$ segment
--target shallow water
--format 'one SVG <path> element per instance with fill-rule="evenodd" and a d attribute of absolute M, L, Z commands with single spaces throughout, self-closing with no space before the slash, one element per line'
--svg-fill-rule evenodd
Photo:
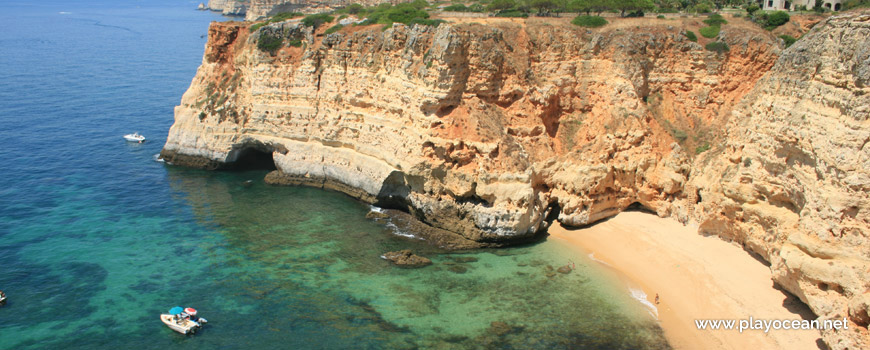
<path fill-rule="evenodd" d="M 198 2 L 165 1 L 4 3 L 0 16 L 4 34 L 0 38 L 0 217 L 0 286 L 9 296 L 9 303 L 0 308 L 0 348 L 163 348 L 174 345 L 189 348 L 551 348 L 634 349 L 667 347 L 661 332 L 643 307 L 603 275 L 593 261 L 553 242 L 513 248 L 452 254 L 430 246 L 418 239 L 398 236 L 389 227 L 365 218 L 370 208 L 341 194 L 308 188 L 270 187 L 261 182 L 265 172 L 210 172 L 172 167 L 154 161 L 172 121 L 172 111 L 200 64 L 208 21 L 225 19 L 211 13 L 192 10 Z M 211 322 L 193 338 L 171 332 L 156 317 L 175 305 L 196 307 Z M 434 265 L 420 269 L 398 269 L 378 257 L 386 251 L 408 249 L 433 259 Z M 125 143 L 119 136 L 136 130 L 150 138 L 143 144 Z M 574 260 L 577 269 L 568 275 L 551 271 Z"/>

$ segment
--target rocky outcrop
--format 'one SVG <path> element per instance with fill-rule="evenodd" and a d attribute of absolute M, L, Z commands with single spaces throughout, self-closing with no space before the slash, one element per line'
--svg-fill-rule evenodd
<path fill-rule="evenodd" d="M 671 20 L 660 25 L 625 19 L 596 30 L 581 29 L 557 20 L 487 20 L 487 24 L 444 24 L 436 28 L 426 26 L 356 27 L 325 35 L 294 20 L 266 25 L 251 34 L 246 24 L 212 23 L 203 63 L 181 103 L 162 155 L 176 164 L 213 168 L 228 167 L 256 153 L 271 156 L 277 169 L 267 179 L 272 183 L 301 184 L 337 190 L 378 206 L 396 209 L 437 229 L 456 235 L 438 242 L 472 242 L 484 247 L 533 238 L 555 220 L 567 225 L 586 225 L 636 205 L 699 226 L 700 232 L 735 241 L 770 262 L 775 281 L 807 303 L 822 318 L 848 317 L 848 331 L 826 331 L 823 339 L 835 349 L 866 347 L 869 284 L 868 215 L 868 147 L 869 14 L 853 13 L 827 18 L 786 51 L 777 37 L 733 20 L 718 36 L 731 47 L 727 53 L 716 54 L 689 40 Z M 256 41 L 263 35 L 285 37 L 285 46 L 273 53 L 258 51 Z"/>
<path fill-rule="evenodd" d="M 413 254 L 410 250 L 400 250 L 402 251 L 397 251 L 385 253 L 382 258 L 389 261 L 398 266 L 402 267 L 415 268 L 427 266 L 432 264 L 430 259 Z"/>
<path fill-rule="evenodd" d="M 208 10 L 222 12 L 223 15 L 230 16 L 242 16 L 246 15 L 247 9 L 249 2 L 248 0 L 209 0 L 207 6 Z"/>
<path fill-rule="evenodd" d="M 799 297 L 822 319 L 849 319 L 848 331 L 823 331 L 824 340 L 834 349 L 870 349 L 870 337 L 867 332 L 870 292 L 870 143 L 870 12 L 837 15 L 818 25 L 782 55 L 772 69 L 735 110 L 728 126 L 724 146 L 697 163 L 690 185 L 699 190 L 700 201 L 693 215 L 700 223 L 700 233 L 718 235 L 737 242 L 771 262 L 774 281 Z"/>

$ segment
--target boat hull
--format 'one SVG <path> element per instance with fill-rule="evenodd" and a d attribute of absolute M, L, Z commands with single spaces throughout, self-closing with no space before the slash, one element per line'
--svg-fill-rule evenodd
<path fill-rule="evenodd" d="M 166 326 L 175 331 L 182 334 L 193 334 L 201 326 L 193 321 L 185 320 L 175 321 L 173 315 L 165 314 L 161 314 L 160 317 L 161 320 Z"/>
<path fill-rule="evenodd" d="M 145 138 L 140 136 L 138 137 L 131 135 L 127 135 L 123 136 L 125 140 L 132 142 L 141 142 L 145 141 Z"/>

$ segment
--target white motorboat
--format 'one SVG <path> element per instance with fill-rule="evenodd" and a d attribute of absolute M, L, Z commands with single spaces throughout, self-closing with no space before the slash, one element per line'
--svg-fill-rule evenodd
<path fill-rule="evenodd" d="M 160 317 L 161 321 L 171 329 L 182 334 L 193 334 L 205 324 L 207 320 L 203 318 L 197 317 L 197 311 L 192 308 L 182 308 L 177 306 L 169 310 L 169 314 L 161 314 Z"/>
<path fill-rule="evenodd" d="M 0 305 L 2 305 L 6 302 L 6 298 L 7 298 L 5 294 L 1 289 L 0 291 Z"/>
<path fill-rule="evenodd" d="M 171 329 L 182 334 L 194 334 L 201 325 L 186 318 L 180 317 L 179 315 L 161 314 L 160 317 L 161 321 L 165 324 Z"/>
<path fill-rule="evenodd" d="M 146 138 L 138 133 L 139 132 L 136 132 L 132 134 L 127 134 L 123 136 L 125 140 L 132 142 L 140 142 L 138 143 L 144 142 Z"/>

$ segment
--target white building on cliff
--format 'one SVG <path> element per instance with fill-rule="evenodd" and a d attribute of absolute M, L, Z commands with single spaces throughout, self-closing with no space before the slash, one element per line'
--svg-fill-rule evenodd
<path fill-rule="evenodd" d="M 842 6 L 842 0 L 762 0 L 762 6 L 763 10 L 783 10 L 792 11 L 797 10 L 799 6 L 804 6 L 809 10 L 815 7 L 818 2 L 822 7 L 834 11 L 839 11 Z"/>

